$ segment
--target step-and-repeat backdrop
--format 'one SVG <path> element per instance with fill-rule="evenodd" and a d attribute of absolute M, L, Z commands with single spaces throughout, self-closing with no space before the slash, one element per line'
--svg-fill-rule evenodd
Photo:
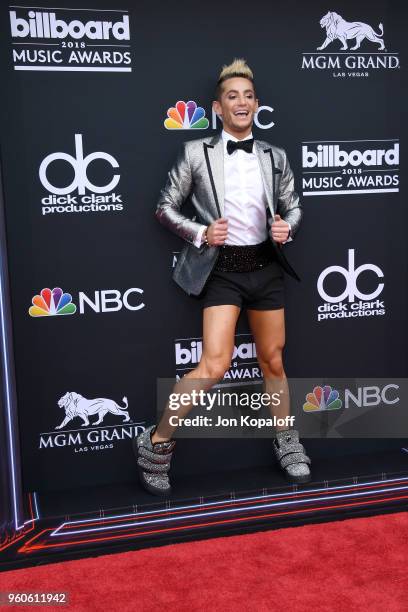
<path fill-rule="evenodd" d="M 245 57 L 254 71 L 260 106 L 254 128 L 255 137 L 286 148 L 304 208 L 304 221 L 295 242 L 285 247 L 287 256 L 302 278 L 301 284 L 286 278 L 287 323 L 286 370 L 291 377 L 406 377 L 407 368 L 407 226 L 405 168 L 406 121 L 403 115 L 407 9 L 393 1 L 325 2 L 218 2 L 166 4 L 155 2 L 124 2 L 117 7 L 110 1 L 43 1 L 40 6 L 1 6 L 0 62 L 3 104 L 1 150 L 9 260 L 23 476 L 25 490 L 56 490 L 74 486 L 131 481 L 136 476 L 129 442 L 143 424 L 152 422 L 156 413 L 156 378 L 182 375 L 198 363 L 201 349 L 201 313 L 199 304 L 175 285 L 171 276 L 182 242 L 159 225 L 154 217 L 158 194 L 182 141 L 211 135 L 222 128 L 211 107 L 215 83 L 221 66 L 236 57 Z M 226 379 L 245 381 L 260 376 L 245 318 L 237 328 L 235 356 Z M 226 445 L 222 464 L 225 470 L 231 456 Z"/>

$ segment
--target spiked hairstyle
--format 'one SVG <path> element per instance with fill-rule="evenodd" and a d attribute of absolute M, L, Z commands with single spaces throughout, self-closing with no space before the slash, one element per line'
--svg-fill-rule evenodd
<path fill-rule="evenodd" d="M 240 77 L 245 78 L 249 80 L 254 84 L 253 72 L 247 64 L 245 59 L 241 58 L 235 58 L 232 63 L 228 65 L 224 65 L 220 73 L 217 83 L 215 94 L 215 98 L 218 100 L 220 99 L 222 88 L 222 83 L 226 80 L 231 78 Z"/>

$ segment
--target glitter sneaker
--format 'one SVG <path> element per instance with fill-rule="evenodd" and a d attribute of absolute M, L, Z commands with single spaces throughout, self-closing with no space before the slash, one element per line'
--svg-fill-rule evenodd
<path fill-rule="evenodd" d="M 171 487 L 168 475 L 170 467 L 172 452 L 175 446 L 176 442 L 173 440 L 152 444 L 151 437 L 157 425 L 152 425 L 133 440 L 133 449 L 137 458 L 138 472 L 141 483 L 146 490 L 152 494 L 162 496 L 171 494 Z"/>
<path fill-rule="evenodd" d="M 290 482 L 301 483 L 309 482 L 311 479 L 311 474 L 309 466 L 311 462 L 310 458 L 305 453 L 305 448 L 299 441 L 299 434 L 297 430 L 292 429 L 278 432 L 273 442 L 274 451 L 278 462 L 286 477 Z"/>

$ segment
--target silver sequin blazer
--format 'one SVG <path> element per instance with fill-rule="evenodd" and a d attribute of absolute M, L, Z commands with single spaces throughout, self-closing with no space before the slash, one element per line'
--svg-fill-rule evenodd
<path fill-rule="evenodd" d="M 174 165 L 168 174 L 166 186 L 161 190 L 156 212 L 157 220 L 187 242 L 178 259 L 173 276 L 176 283 L 189 294 L 196 295 L 200 294 L 215 264 L 220 247 L 203 245 L 198 249 L 193 243 L 201 224 L 208 225 L 224 215 L 224 151 L 221 133 L 214 136 L 185 142 Z M 254 151 L 258 157 L 269 209 L 273 219 L 275 212 L 291 225 L 293 237 L 296 233 L 302 217 L 302 210 L 297 193 L 294 190 L 294 178 L 285 151 L 264 141 L 254 140 Z M 281 248 L 271 239 L 279 262 L 286 271 L 299 280 L 296 274 L 284 256 Z M 196 214 L 192 220 L 181 212 L 182 206 L 189 197 Z"/>

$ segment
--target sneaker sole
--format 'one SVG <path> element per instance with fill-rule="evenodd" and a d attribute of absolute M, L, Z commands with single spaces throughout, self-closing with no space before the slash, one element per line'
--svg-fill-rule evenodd
<path fill-rule="evenodd" d="M 138 467 L 138 472 L 140 484 L 142 485 L 144 489 L 150 493 L 156 496 L 163 497 L 169 496 L 172 492 L 172 488 L 170 486 L 169 488 L 165 490 L 157 488 L 151 485 L 144 480 L 143 471 L 140 467 L 139 465 Z"/>
<path fill-rule="evenodd" d="M 305 475 L 296 476 L 292 476 L 285 472 L 284 474 L 287 481 L 297 484 L 311 482 L 312 478 L 311 474 Z"/>

